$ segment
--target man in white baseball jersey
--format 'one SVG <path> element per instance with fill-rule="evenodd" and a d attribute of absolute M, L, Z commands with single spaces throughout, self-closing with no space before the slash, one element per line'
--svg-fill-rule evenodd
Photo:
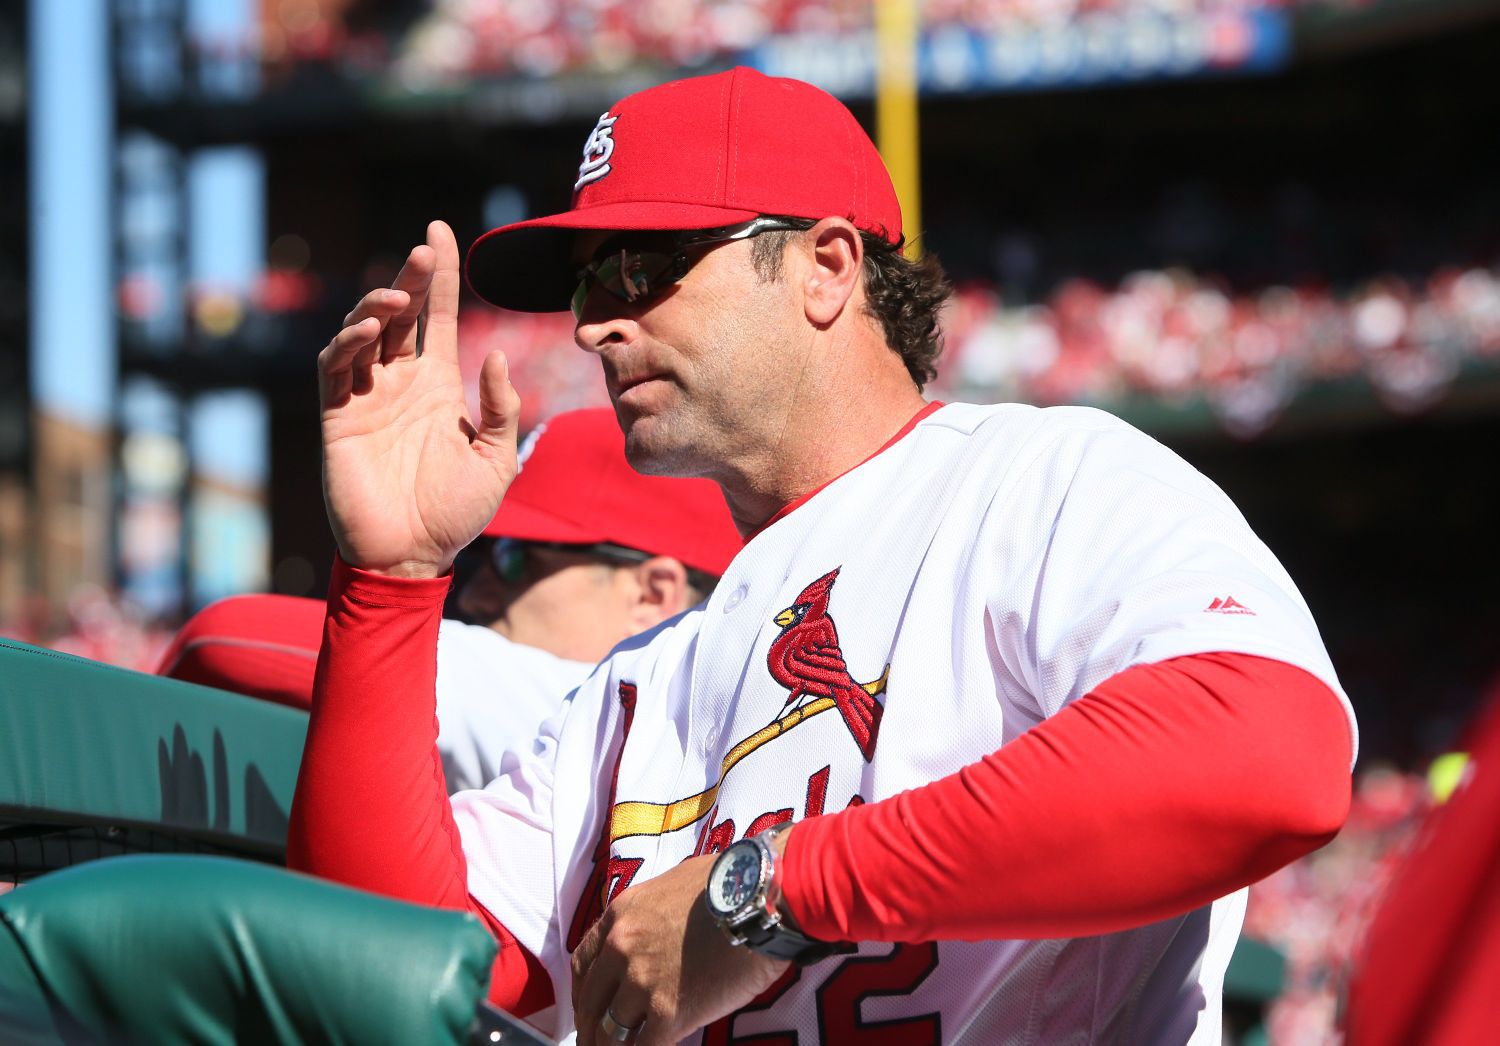
<path fill-rule="evenodd" d="M 524 465 L 502 506 L 466 554 L 474 562 L 458 601 L 471 623 L 444 618 L 439 629 L 437 668 L 438 747 L 450 792 L 481 787 L 498 774 L 504 752 L 529 750 L 539 726 L 616 643 L 680 613 L 705 598 L 741 544 L 718 488 L 710 482 L 643 476 L 628 467 L 620 428 L 608 408 L 559 413 L 534 429 L 520 455 Z M 310 705 L 324 614 L 323 602 L 263 593 L 221 599 L 186 622 L 162 660 L 157 673 L 304 708 Z"/>
<path fill-rule="evenodd" d="M 327 501 L 340 552 L 291 834 L 292 865 L 411 900 L 474 910 L 500 940 L 490 998 L 520 1013 L 541 1013 L 580 1042 L 1211 1042 L 1218 1038 L 1220 980 L 1241 921 L 1243 886 L 1332 837 L 1347 810 L 1353 722 L 1308 610 L 1287 575 L 1219 489 L 1161 446 L 1098 410 L 926 404 L 919 393 L 935 358 L 939 271 L 901 258 L 901 212 L 878 154 L 846 108 L 817 88 L 740 69 L 645 90 L 611 107 L 590 135 L 570 211 L 490 232 L 470 250 L 468 279 L 491 302 L 518 309 L 575 308 L 577 344 L 599 357 L 632 464 L 648 472 L 714 479 L 747 540 L 707 604 L 616 648 L 496 782 L 449 800 L 431 781 L 432 650 L 450 561 L 491 514 L 513 476 L 517 396 L 499 352 L 484 361 L 479 419 L 465 417 L 453 342 L 459 273 L 452 232 L 434 222 L 391 289 L 372 292 L 319 358 Z"/>

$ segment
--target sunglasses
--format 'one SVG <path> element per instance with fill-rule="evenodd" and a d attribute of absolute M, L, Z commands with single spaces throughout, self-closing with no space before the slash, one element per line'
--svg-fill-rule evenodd
<path fill-rule="evenodd" d="M 621 563 L 640 563 L 652 558 L 653 554 L 641 550 L 606 542 L 581 544 L 535 541 L 503 538 L 494 542 L 490 549 L 490 562 L 497 575 L 507 583 L 518 584 L 527 576 L 527 555 L 536 550 L 545 550 L 583 555 Z"/>
<path fill-rule="evenodd" d="M 628 234 L 611 238 L 597 252 L 592 261 L 578 272 L 579 283 L 571 302 L 572 314 L 579 321 L 586 301 L 596 286 L 621 301 L 636 305 L 651 301 L 685 276 L 699 258 L 689 256 L 699 249 L 727 242 L 749 239 L 766 232 L 800 229 L 802 225 L 778 218 L 759 217 L 742 225 L 685 234 Z"/>

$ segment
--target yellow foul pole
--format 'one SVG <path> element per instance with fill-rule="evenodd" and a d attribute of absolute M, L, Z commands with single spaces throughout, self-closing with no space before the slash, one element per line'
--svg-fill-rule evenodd
<path fill-rule="evenodd" d="M 907 257 L 920 258 L 921 205 L 919 159 L 919 132 L 916 57 L 919 17 L 917 7 L 919 0 L 874 0 L 877 46 L 876 134 L 878 148 L 891 175 L 902 209 Z"/>

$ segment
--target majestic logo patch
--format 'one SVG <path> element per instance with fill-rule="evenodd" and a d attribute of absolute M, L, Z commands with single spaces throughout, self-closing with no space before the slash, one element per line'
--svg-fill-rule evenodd
<path fill-rule="evenodd" d="M 1204 612 L 1209 613 L 1255 615 L 1254 611 L 1246 607 L 1231 596 L 1220 598 L 1216 597 Z"/>
<path fill-rule="evenodd" d="M 772 643 L 768 655 L 768 668 L 773 678 L 790 691 L 785 706 L 807 717 L 830 706 L 837 707 L 866 761 L 872 759 L 883 708 L 875 697 L 885 691 L 889 665 L 879 679 L 869 683 L 858 683 L 850 674 L 842 654 L 834 620 L 828 612 L 829 597 L 841 568 L 837 568 L 808 585 L 791 605 L 773 618 L 783 631 Z"/>
<path fill-rule="evenodd" d="M 583 150 L 583 159 L 579 169 L 579 175 L 574 187 L 575 192 L 586 185 L 601 179 L 610 173 L 611 167 L 609 161 L 614 150 L 613 129 L 618 117 L 611 117 L 607 111 L 600 116 L 595 127 L 586 141 Z"/>

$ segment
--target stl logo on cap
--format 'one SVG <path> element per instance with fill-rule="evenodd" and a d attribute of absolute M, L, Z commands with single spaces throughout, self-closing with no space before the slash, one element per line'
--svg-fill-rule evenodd
<path fill-rule="evenodd" d="M 609 161 L 614 149 L 614 141 L 612 135 L 613 127 L 619 117 L 612 117 L 607 110 L 600 118 L 585 143 L 583 151 L 583 160 L 579 168 L 579 175 L 574 187 L 575 192 L 584 186 L 600 179 L 610 173 L 611 167 Z"/>

